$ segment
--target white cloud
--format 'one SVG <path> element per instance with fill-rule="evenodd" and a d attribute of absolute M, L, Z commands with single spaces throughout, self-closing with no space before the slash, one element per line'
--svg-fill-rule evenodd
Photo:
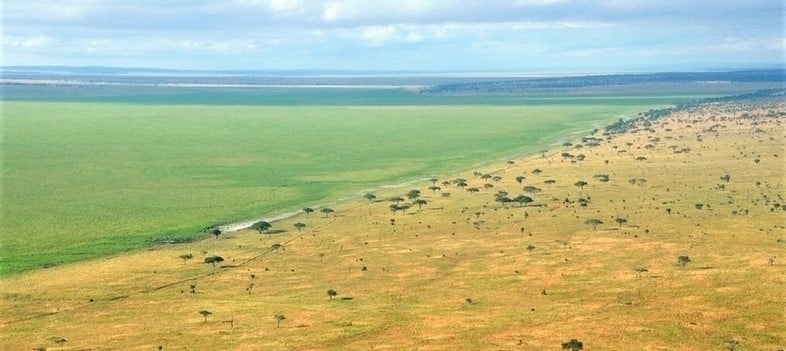
<path fill-rule="evenodd" d="M 403 20 L 403 22 L 413 22 L 418 19 L 429 18 L 435 16 L 439 16 L 441 12 L 447 12 L 454 7 L 456 1 L 450 0 L 445 0 L 441 1 L 433 0 L 405 0 L 395 1 L 373 0 L 347 0 L 343 1 L 331 1 L 325 4 L 321 17 L 325 22 L 390 20 Z"/>
<path fill-rule="evenodd" d="M 545 6 L 557 4 L 562 3 L 566 3 L 570 1 L 568 0 L 515 0 L 514 2 L 513 0 L 513 5 L 520 6 Z"/>
<path fill-rule="evenodd" d="M 502 35 L 508 36 L 513 33 L 520 32 L 526 32 L 533 35 L 535 31 L 550 30 L 574 30 L 605 27 L 608 25 L 601 23 L 577 22 L 511 22 L 489 23 L 457 23 L 423 24 L 416 24 L 410 23 L 383 25 L 365 25 L 354 27 L 346 27 L 326 32 L 328 36 L 349 40 L 359 41 L 368 46 L 380 46 L 392 43 L 412 44 L 426 42 L 441 42 L 461 38 L 463 42 L 481 41 Z"/>
<path fill-rule="evenodd" d="M 721 42 L 708 45 L 706 49 L 710 50 L 717 53 L 737 53 L 763 51 L 779 51 L 784 52 L 786 49 L 786 38 L 750 38 L 728 37 Z"/>
<path fill-rule="evenodd" d="M 20 37 L 10 36 L 3 36 L 3 47 L 18 49 L 35 49 L 44 48 L 48 46 L 53 43 L 53 39 L 49 37 L 45 36 Z"/>
<path fill-rule="evenodd" d="M 266 9 L 276 13 L 283 14 L 287 13 L 300 12 L 306 9 L 306 3 L 302 0 L 234 0 L 234 3 L 242 6 L 251 7 L 258 7 Z"/>
<path fill-rule="evenodd" d="M 25 19 L 46 20 L 58 22 L 73 21 L 81 20 L 87 18 L 98 9 L 102 5 L 96 0 L 78 0 L 68 1 L 45 0 L 41 1 L 8 1 L 3 3 L 2 10 L 4 19 Z"/>

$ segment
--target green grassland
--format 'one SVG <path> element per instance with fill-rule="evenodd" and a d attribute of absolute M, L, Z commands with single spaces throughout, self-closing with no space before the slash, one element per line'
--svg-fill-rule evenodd
<path fill-rule="evenodd" d="M 505 156 L 531 152 L 572 131 L 592 129 L 624 115 L 691 99 L 687 96 L 663 96 L 652 98 L 543 99 L 520 106 L 225 106 L 50 102 L 2 102 L 2 251 L 0 275 L 92 258 L 142 247 L 152 238 L 179 238 L 193 236 L 207 225 L 282 213 L 338 199 L 377 186 L 460 170 Z"/>

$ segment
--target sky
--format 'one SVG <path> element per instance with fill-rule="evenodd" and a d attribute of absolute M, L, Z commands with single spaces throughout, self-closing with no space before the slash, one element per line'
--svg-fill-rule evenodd
<path fill-rule="evenodd" d="M 2 65 L 104 66 L 218 70 L 259 69 L 315 69 L 338 70 L 415 71 L 583 72 L 639 72 L 783 67 L 786 48 L 784 0 L 349 0 L 22 0 L 2 2 Z"/>

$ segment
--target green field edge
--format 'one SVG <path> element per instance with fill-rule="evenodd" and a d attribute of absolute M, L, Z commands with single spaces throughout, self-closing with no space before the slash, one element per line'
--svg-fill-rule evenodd
<path fill-rule="evenodd" d="M 632 117 L 647 110 L 667 107 L 703 99 L 722 96 L 710 94 L 696 94 L 694 95 L 678 95 L 682 98 L 669 104 L 656 102 L 639 111 L 619 115 L 609 116 L 601 121 L 581 122 L 580 126 L 541 136 L 537 142 L 530 145 L 500 152 L 490 159 L 455 168 L 438 170 L 433 174 L 409 174 L 370 183 L 364 186 L 336 192 L 325 197 L 306 202 L 299 201 L 280 202 L 272 206 L 265 206 L 271 210 L 237 212 L 234 216 L 222 218 L 208 222 L 184 224 L 177 229 L 162 230 L 138 236 L 131 242 L 118 243 L 117 247 L 95 254 L 88 254 L 77 257 L 67 256 L 55 257 L 44 264 L 24 267 L 10 267 L 3 263 L 5 259 L 0 254 L 0 278 L 57 266 L 64 266 L 97 259 L 108 258 L 152 248 L 161 245 L 172 245 L 203 240 L 212 236 L 203 229 L 217 225 L 224 225 L 257 219 L 274 218 L 300 211 L 303 207 L 313 207 L 342 205 L 358 199 L 365 191 L 373 192 L 378 191 L 391 192 L 398 188 L 412 187 L 417 188 L 427 183 L 426 177 L 434 177 L 447 179 L 474 170 L 490 167 L 506 160 L 527 158 L 536 155 L 541 149 L 552 149 L 561 141 L 574 139 L 579 135 L 587 133 L 596 128 L 600 128 L 620 118 Z M 363 109 L 384 108 L 418 108 L 459 106 L 465 108 L 496 106 L 492 104 L 440 104 L 426 105 L 412 104 L 410 105 L 307 105 L 311 108 L 359 108 Z M 135 105 L 148 106 L 157 104 L 128 103 L 109 101 L 107 102 L 95 102 L 104 105 Z M 574 97 L 550 97 L 537 100 L 560 102 Z M 608 97 L 608 100 L 615 101 L 641 98 L 638 96 Z M 185 106 L 192 107 L 205 106 L 216 107 L 211 104 L 173 104 L 172 107 Z M 652 96 L 651 100 L 669 100 L 675 96 Z M 294 107 L 289 105 L 264 105 L 264 107 L 281 108 L 289 108 Z M 74 101 L 46 101 L 50 103 L 80 104 Z M 247 105 L 219 105 L 223 107 L 254 107 Z M 511 104 L 504 107 L 528 106 L 524 104 Z M 31 103 L 35 101 L 17 101 L 24 103 Z M 0 130 L 0 140 L 5 132 Z M 0 181 L 0 189 L 4 186 Z"/>

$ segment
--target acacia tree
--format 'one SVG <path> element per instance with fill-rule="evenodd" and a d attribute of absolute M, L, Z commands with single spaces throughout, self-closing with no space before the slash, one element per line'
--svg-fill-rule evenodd
<path fill-rule="evenodd" d="M 430 186 L 428 189 L 432 191 L 432 193 L 436 193 L 435 192 L 440 190 L 442 189 L 438 186 Z"/>
<path fill-rule="evenodd" d="M 398 210 L 400 210 L 399 206 L 396 204 L 390 204 L 389 208 L 393 213 L 394 217 Z"/>
<path fill-rule="evenodd" d="M 282 321 L 286 320 L 286 317 L 282 314 L 276 314 L 274 317 L 277 323 L 277 328 L 279 328 Z"/>
<path fill-rule="evenodd" d="M 193 255 L 190 253 L 186 253 L 188 254 L 183 254 L 179 255 L 179 259 L 180 258 L 184 261 L 184 265 L 185 265 L 187 260 L 189 260 L 193 258 Z"/>
<path fill-rule="evenodd" d="M 504 207 L 506 203 L 512 202 L 514 200 L 512 200 L 504 194 L 499 194 L 499 193 L 495 196 L 494 201 L 498 202 Z"/>
<path fill-rule="evenodd" d="M 329 300 L 331 300 L 331 302 L 333 298 L 339 294 L 333 289 L 329 289 L 328 291 L 327 289 L 327 295 L 329 296 Z"/>
<path fill-rule="evenodd" d="M 204 317 L 204 321 L 206 324 L 208 316 L 212 315 L 212 312 L 208 310 L 200 310 L 199 313 L 200 314 Z"/>
<path fill-rule="evenodd" d="M 625 218 L 617 217 L 616 219 L 615 217 L 615 222 L 618 223 L 619 227 L 621 228 L 623 224 L 627 223 L 627 220 Z"/>
<path fill-rule="evenodd" d="M 298 222 L 294 224 L 294 226 L 298 231 L 299 232 L 304 228 L 306 227 L 306 224 L 299 222 Z"/>
<path fill-rule="evenodd" d="M 421 194 L 420 190 L 418 190 L 412 189 L 414 190 L 410 190 L 406 195 L 408 199 L 413 200 L 419 198 Z"/>
<path fill-rule="evenodd" d="M 556 181 L 552 179 L 548 179 L 544 181 L 544 185 L 545 184 L 548 186 L 550 186 L 557 182 Z"/>
<path fill-rule="evenodd" d="M 272 227 L 272 225 L 266 221 L 259 221 L 253 224 L 252 224 L 250 228 L 257 230 L 260 234 Z"/>
<path fill-rule="evenodd" d="M 433 184 L 431 185 L 435 185 L 438 180 L 437 178 L 433 177 L 428 180 Z"/>
<path fill-rule="evenodd" d="M 520 206 L 518 207 L 523 207 L 523 205 L 533 202 L 533 200 L 531 197 L 523 195 L 518 195 L 520 196 L 515 197 L 512 201 L 519 203 Z"/>
<path fill-rule="evenodd" d="M 520 184 L 522 183 L 524 179 L 527 179 L 523 176 L 518 176 L 514 179 Z"/>
<path fill-rule="evenodd" d="M 680 266 L 684 266 L 691 262 L 691 259 L 686 255 L 680 255 L 682 256 L 678 256 L 677 261 Z"/>
<path fill-rule="evenodd" d="M 220 229 L 216 228 L 213 229 L 209 232 L 216 237 L 217 239 L 219 235 L 223 233 L 222 232 Z"/>
<path fill-rule="evenodd" d="M 315 211 L 311 208 L 307 207 L 302 209 L 303 212 L 306 213 L 307 217 L 310 213 L 312 213 Z"/>
<path fill-rule="evenodd" d="M 322 212 L 325 216 L 325 218 L 329 217 L 329 214 L 334 212 L 335 211 L 331 208 L 326 207 L 321 209 L 320 208 L 320 212 Z"/>
<path fill-rule="evenodd" d="M 601 220 L 593 218 L 594 219 L 589 219 L 585 221 L 586 226 L 587 225 L 591 225 L 594 231 L 595 230 L 596 230 L 597 225 L 603 224 L 603 222 Z"/>
<path fill-rule="evenodd" d="M 567 350 L 574 351 L 578 351 L 583 349 L 583 343 L 580 341 L 576 339 L 573 339 L 561 344 L 562 349 Z"/>
<path fill-rule="evenodd" d="M 377 198 L 376 197 L 375 195 L 371 193 L 368 193 L 362 196 L 370 202 Z"/>
<path fill-rule="evenodd" d="M 532 194 L 540 193 L 541 189 L 534 186 L 528 185 L 523 188 L 523 191 Z"/>
<path fill-rule="evenodd" d="M 427 204 L 427 201 L 423 199 L 415 199 L 417 200 L 413 201 L 413 204 L 417 205 L 419 210 L 422 209 L 422 206 Z"/>
<path fill-rule="evenodd" d="M 207 264 L 208 263 L 212 265 L 214 268 L 216 263 L 220 263 L 224 261 L 224 259 L 220 256 L 207 256 L 209 257 L 205 257 L 203 262 Z"/>
<path fill-rule="evenodd" d="M 577 187 L 578 187 L 583 190 L 583 187 L 587 185 L 588 185 L 588 183 L 582 180 L 580 180 L 573 184 Z"/>

